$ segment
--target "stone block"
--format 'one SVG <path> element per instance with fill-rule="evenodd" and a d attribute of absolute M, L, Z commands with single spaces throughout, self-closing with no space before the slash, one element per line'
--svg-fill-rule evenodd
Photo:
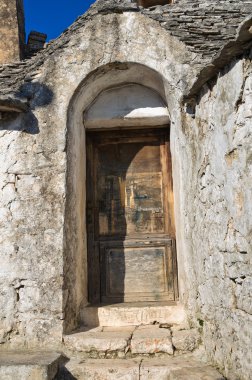
<path fill-rule="evenodd" d="M 28 351 L 20 353 L 16 351 L 8 352 L 0 352 L 0 379 L 5 380 L 53 380 L 58 372 L 60 364 L 63 359 L 60 353 L 53 352 L 36 352 Z"/>
<path fill-rule="evenodd" d="M 131 330 L 127 331 L 122 330 L 120 331 L 95 331 L 91 330 L 91 331 L 78 332 L 64 337 L 64 342 L 67 348 L 74 351 L 84 352 L 99 351 L 97 352 L 118 351 L 124 351 L 127 347 L 132 334 Z"/>
<path fill-rule="evenodd" d="M 13 314 L 14 314 L 16 298 L 16 293 L 14 287 L 3 284 L 1 284 L 0 287 L 0 302 L 1 306 L 0 311 L 0 319 L 4 319 L 6 318 L 10 319 Z"/>
<path fill-rule="evenodd" d="M 193 329 L 189 330 L 184 330 L 178 331 L 174 330 L 173 332 L 172 339 L 173 346 L 178 350 L 183 351 L 193 351 L 199 345 L 200 339 L 200 335 L 197 329 Z"/>
<path fill-rule="evenodd" d="M 248 314 L 252 314 L 252 304 L 251 300 L 252 288 L 252 276 L 240 281 L 242 282 L 236 287 L 237 307 L 242 310 L 248 313 Z"/>
<path fill-rule="evenodd" d="M 170 330 L 168 329 L 159 328 L 159 326 L 141 326 L 135 330 L 131 342 L 131 350 L 132 354 L 151 354 L 160 352 L 167 353 L 171 355 L 173 354 L 173 349 Z"/>
<path fill-rule="evenodd" d="M 154 322 L 174 324 L 181 324 L 185 322 L 186 316 L 184 306 L 177 303 L 158 302 L 152 305 L 149 303 L 141 303 L 141 305 L 134 303 L 110 305 L 97 307 L 93 306 L 88 306 L 82 310 L 82 321 L 85 326 L 115 326 L 122 327 L 120 326 L 145 325 L 150 324 Z"/>

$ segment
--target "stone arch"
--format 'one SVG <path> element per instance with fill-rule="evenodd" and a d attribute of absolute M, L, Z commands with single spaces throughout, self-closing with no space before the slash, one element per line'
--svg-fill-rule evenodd
<path fill-rule="evenodd" d="M 81 316 L 85 309 L 88 303 L 87 243 L 86 230 L 86 160 L 85 117 L 95 103 L 99 102 L 105 91 L 117 91 L 128 86 L 133 86 L 139 90 L 152 95 L 152 101 L 157 105 L 162 105 L 163 109 L 160 116 L 163 120 L 160 124 L 169 123 L 169 114 L 167 110 L 166 93 L 166 89 L 168 85 L 164 79 L 159 73 L 148 67 L 141 64 L 131 63 L 113 63 L 99 68 L 88 75 L 84 81 L 79 85 L 74 94 L 70 103 L 68 111 L 67 152 L 67 176 L 66 180 L 67 192 L 65 215 L 64 236 L 64 309 L 65 316 L 64 325 L 64 331 L 67 332 L 71 331 L 81 323 Z M 126 121 L 125 126 L 129 126 Z M 93 127 L 90 123 L 89 127 Z"/>

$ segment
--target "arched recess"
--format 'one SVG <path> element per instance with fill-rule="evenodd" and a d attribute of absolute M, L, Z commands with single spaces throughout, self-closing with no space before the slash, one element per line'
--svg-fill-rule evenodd
<path fill-rule="evenodd" d="M 84 114 L 84 126 L 86 130 L 137 127 L 144 127 L 168 125 L 170 121 L 167 107 L 164 101 L 158 93 L 148 87 L 134 83 L 126 83 L 105 90 L 100 93 Z"/>
<path fill-rule="evenodd" d="M 165 92 L 165 82 L 160 74 L 145 66 L 133 63 L 114 63 L 102 67 L 91 73 L 78 87 L 70 103 L 68 112 L 67 149 L 67 177 L 66 181 L 67 191 L 64 236 L 64 312 L 65 316 L 64 325 L 65 332 L 71 331 L 81 323 L 81 315 L 85 312 L 85 308 L 88 304 L 88 278 L 86 200 L 86 130 L 91 129 L 130 128 L 136 125 L 140 128 L 151 127 L 168 127 L 169 121 L 169 114 L 167 108 Z M 115 98 L 119 99 L 116 105 L 112 102 Z M 125 102 L 120 101 L 124 98 Z M 103 108 L 103 112 L 99 111 Z"/>

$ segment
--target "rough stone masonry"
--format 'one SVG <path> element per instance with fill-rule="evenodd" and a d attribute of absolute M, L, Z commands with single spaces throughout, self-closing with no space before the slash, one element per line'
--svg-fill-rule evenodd
<path fill-rule="evenodd" d="M 143 8 L 133 1 L 98 0 L 61 35 L 32 57 L 19 61 L 23 35 L 22 28 L 17 39 L 18 21 L 12 2 L 0 0 L 1 21 L 8 12 L 15 16 L 12 26 L 1 26 L 0 33 L 9 37 L 0 41 L 0 186 L 0 351 L 32 349 L 67 351 L 63 341 L 64 335 L 81 328 L 88 303 L 85 202 L 86 181 L 85 172 L 86 148 L 83 115 L 102 91 L 129 83 L 136 83 L 152 89 L 161 95 L 169 112 L 178 270 L 179 302 L 186 310 L 188 326 L 200 333 L 203 351 L 208 361 L 229 380 L 250 380 L 252 371 L 251 349 L 252 333 L 252 244 L 252 62 L 252 0 L 178 0 L 174 3 Z"/>

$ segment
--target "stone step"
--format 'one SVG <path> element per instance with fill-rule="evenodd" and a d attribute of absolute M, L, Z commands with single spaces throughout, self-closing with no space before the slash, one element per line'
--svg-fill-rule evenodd
<path fill-rule="evenodd" d="M 90 329 L 86 329 L 80 330 L 72 334 L 64 336 L 64 343 L 67 350 L 73 352 L 85 353 L 84 357 L 107 358 L 116 358 L 135 357 L 141 355 L 150 355 L 162 353 L 164 354 L 173 355 L 174 351 L 182 353 L 192 351 L 199 346 L 200 336 L 197 329 L 185 330 L 180 326 L 172 327 L 166 324 L 153 325 L 114 327 L 101 327 Z"/>
<path fill-rule="evenodd" d="M 110 305 L 88 306 L 84 308 L 81 313 L 81 320 L 83 325 L 91 327 L 102 326 L 125 326 L 151 324 L 155 322 L 161 323 L 178 324 L 183 324 L 186 320 L 186 314 L 183 305 L 175 302 L 151 302 L 147 303 L 125 303 Z"/>
<path fill-rule="evenodd" d="M 54 380 L 56 375 L 58 372 L 61 364 L 65 361 L 61 354 L 55 352 L 35 351 L 21 351 L 23 352 L 15 351 L 9 351 L 7 352 L 0 352 L 0 379 L 3 380 Z"/>
<path fill-rule="evenodd" d="M 123 356 L 126 350 L 129 345 L 130 340 L 134 330 L 134 327 L 115 328 L 100 328 L 102 327 L 89 330 L 79 331 L 72 334 L 64 336 L 64 343 L 67 349 L 71 351 L 75 351 L 85 353 L 89 353 L 93 356 L 96 352 L 98 357 L 107 354 L 117 352 L 119 356 Z M 108 329 L 111 331 L 106 331 Z"/>
<path fill-rule="evenodd" d="M 188 357 L 180 357 L 161 359 L 144 359 L 140 360 L 128 359 L 95 359 L 80 360 L 76 359 L 70 360 L 66 365 L 66 367 L 61 369 L 57 380 L 70 380 L 74 379 L 79 380 L 161 380 L 225 380 L 213 367 L 194 359 L 194 357 L 186 356 Z"/>

